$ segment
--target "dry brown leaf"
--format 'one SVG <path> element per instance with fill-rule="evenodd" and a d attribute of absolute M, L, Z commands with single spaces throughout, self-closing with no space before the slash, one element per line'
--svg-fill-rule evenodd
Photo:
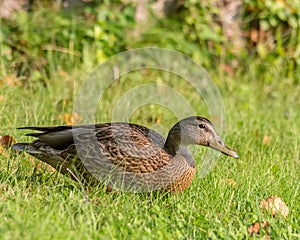
<path fill-rule="evenodd" d="M 12 75 L 8 75 L 10 76 L 6 76 L 0 80 L 3 80 L 1 81 L 0 82 L 0 86 L 1 84 L 2 83 L 9 86 L 17 86 L 21 85 L 21 83 L 20 78 L 19 80 L 16 76 Z"/>
<path fill-rule="evenodd" d="M 72 114 L 67 113 L 63 115 L 60 115 L 60 118 L 68 125 L 79 124 L 84 119 L 77 113 L 75 112 Z"/>
<path fill-rule="evenodd" d="M 221 67 L 221 69 L 229 75 L 232 76 L 234 75 L 234 70 L 232 66 L 228 64 L 222 64 Z"/>
<path fill-rule="evenodd" d="M 61 70 L 59 73 L 61 77 L 66 77 L 70 75 L 65 71 Z"/>
<path fill-rule="evenodd" d="M 160 115 L 156 118 L 155 123 L 156 124 L 160 124 L 161 120 L 161 116 Z"/>
<path fill-rule="evenodd" d="M 4 156 L 6 159 L 8 157 L 8 153 L 5 148 L 1 145 L 0 146 L 0 154 Z"/>
<path fill-rule="evenodd" d="M 261 231 L 260 231 L 261 229 L 259 228 L 265 229 L 269 232 L 268 233 L 265 237 L 266 240 L 270 239 L 270 223 L 268 221 L 262 220 L 261 223 L 257 222 L 253 223 L 248 229 L 249 235 L 252 236 L 255 234 L 259 235 Z"/>
<path fill-rule="evenodd" d="M 10 147 L 12 144 L 16 143 L 15 139 L 11 136 L 9 135 L 3 135 L 5 136 L 0 136 L 0 145 L 6 148 Z"/>
<path fill-rule="evenodd" d="M 9 156 L 7 151 L 7 147 L 8 149 L 12 144 L 16 143 L 15 139 L 11 136 L 9 135 L 1 136 L 0 134 L 0 154 L 4 155 L 5 159 L 6 158 Z"/>
<path fill-rule="evenodd" d="M 254 29 L 253 28 L 250 32 L 250 38 L 251 42 L 255 43 L 258 42 L 259 37 L 259 33 L 258 30 Z"/>
<path fill-rule="evenodd" d="M 267 135 L 264 135 L 263 140 L 263 144 L 265 145 L 269 145 L 271 137 Z"/>
<path fill-rule="evenodd" d="M 277 212 L 281 213 L 282 214 L 284 218 L 286 218 L 289 212 L 289 210 L 285 203 L 280 197 L 276 196 L 270 196 L 270 197 L 266 199 L 261 201 L 260 206 L 262 210 L 266 210 L 270 212 L 273 217 L 275 216 Z"/>

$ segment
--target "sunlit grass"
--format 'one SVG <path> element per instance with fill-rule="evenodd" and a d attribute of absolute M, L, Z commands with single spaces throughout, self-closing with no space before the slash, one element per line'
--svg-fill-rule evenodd
<path fill-rule="evenodd" d="M 237 160 L 221 156 L 212 171 L 204 178 L 196 177 L 190 187 L 182 194 L 169 195 L 164 193 L 148 194 L 118 193 L 105 193 L 104 189 L 91 189 L 87 192 L 92 202 L 86 202 L 80 186 L 60 174 L 54 173 L 25 154 L 16 154 L 10 150 L 1 155 L 1 212 L 3 221 L 0 227 L 0 232 L 3 239 L 47 239 L 51 238 L 58 239 L 96 238 L 107 239 L 127 238 L 140 239 L 165 239 L 169 238 L 190 239 L 236 239 L 247 238 L 248 234 L 247 229 L 252 223 L 261 219 L 267 219 L 271 225 L 271 237 L 290 239 L 299 237 L 298 227 L 299 209 L 299 102 L 297 96 L 298 86 L 292 85 L 282 88 L 282 84 L 278 79 L 268 86 L 249 81 L 242 76 L 238 76 L 230 82 L 230 89 L 219 80 L 218 86 L 223 97 L 227 117 L 226 142 L 237 150 L 241 158 Z M 19 141 L 24 141 L 23 132 L 15 130 L 16 127 L 28 125 L 49 125 L 64 124 L 59 116 L 65 113 L 72 113 L 75 90 L 70 82 L 55 78 L 53 84 L 48 87 L 38 84 L 29 88 L 24 85 L 2 86 L 0 92 L 5 97 L 1 102 L 1 134 L 11 134 Z M 160 116 L 160 124 L 168 129 L 176 120 L 163 108 L 146 105 L 132 114 L 134 121 L 150 127 L 156 122 L 151 121 Z M 271 195 L 280 196 L 286 203 L 290 210 L 289 216 L 285 219 L 279 215 L 274 218 L 260 211 L 259 202 Z M 130 84 L 125 86 L 121 80 L 114 88 L 107 91 L 104 103 L 98 111 L 106 116 L 99 118 L 108 121 L 111 111 L 108 104 L 114 102 L 130 88 Z M 196 156 L 197 165 L 200 170 L 203 154 L 201 150 Z M 147 83 L 148 79 L 133 75 L 138 83 Z M 188 98 L 194 94 L 185 89 L 182 94 Z M 275 97 L 268 94 L 269 89 L 279 92 Z M 202 115 L 202 108 L 196 108 L 197 114 Z M 233 185 L 225 179 L 232 179 L 237 185 Z M 157 79 L 160 73 L 156 73 L 152 76 Z M 264 142 L 266 135 L 270 140 Z"/>

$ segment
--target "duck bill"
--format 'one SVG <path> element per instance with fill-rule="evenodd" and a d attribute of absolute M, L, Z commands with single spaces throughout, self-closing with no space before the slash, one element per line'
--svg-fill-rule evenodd
<path fill-rule="evenodd" d="M 238 154 L 226 145 L 220 138 L 216 138 L 214 141 L 209 143 L 209 147 L 221 152 L 226 155 L 237 159 L 239 158 Z"/>

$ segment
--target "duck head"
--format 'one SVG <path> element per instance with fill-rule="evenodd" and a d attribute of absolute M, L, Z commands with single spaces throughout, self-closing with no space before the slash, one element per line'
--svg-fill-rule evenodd
<path fill-rule="evenodd" d="M 168 142 L 176 142 L 175 138 L 176 139 L 181 139 L 174 146 L 178 145 L 175 150 L 180 148 L 180 144 L 182 146 L 195 145 L 199 145 L 206 146 L 221 152 L 224 154 L 234 158 L 238 158 L 238 154 L 226 145 L 218 135 L 215 129 L 212 124 L 208 119 L 202 117 L 194 116 L 192 117 L 186 118 L 180 121 L 170 130 L 169 135 L 166 142 L 167 148 L 169 144 Z"/>

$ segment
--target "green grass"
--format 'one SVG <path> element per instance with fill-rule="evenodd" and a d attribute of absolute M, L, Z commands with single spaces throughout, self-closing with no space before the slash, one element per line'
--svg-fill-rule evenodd
<path fill-rule="evenodd" d="M 299 176 L 300 123 L 299 119 L 299 86 L 286 80 L 282 82 L 279 76 L 274 76 L 273 82 L 251 81 L 251 74 L 245 75 L 240 74 L 233 79 L 220 75 L 214 77 L 223 97 L 227 117 L 226 140 L 227 144 L 238 150 L 241 159 L 235 160 L 222 155 L 211 172 L 204 178 L 196 177 L 189 188 L 182 194 L 153 193 L 149 194 L 119 193 L 107 193 L 102 189 L 90 189 L 87 193 L 91 199 L 90 203 L 86 201 L 79 185 L 59 174 L 51 172 L 44 165 L 41 169 L 37 161 L 33 163 L 28 155 L 8 151 L 0 155 L 1 220 L 0 231 L 1 239 L 189 239 L 243 239 L 248 238 L 247 228 L 254 222 L 265 218 L 271 224 L 271 239 L 296 239 L 300 237 L 299 228 L 300 211 Z M 17 131 L 15 127 L 31 125 L 49 125 L 64 124 L 59 115 L 66 113 L 72 113 L 73 99 L 80 83 L 76 77 L 84 74 L 75 73 L 66 77 L 59 76 L 48 80 L 47 87 L 40 83 L 29 85 L 1 85 L 0 95 L 4 96 L 0 103 L 1 135 L 10 134 L 20 141 L 28 140 L 23 131 Z M 155 82 L 158 78 L 162 77 L 160 73 L 155 72 L 146 76 L 139 73 L 132 74 L 127 78 L 137 80 L 132 84 L 125 78 L 118 82 L 107 91 L 99 107 L 99 120 L 108 122 L 111 114 L 110 106 L 130 88 L 141 83 Z M 162 127 L 169 128 L 176 120 L 170 111 L 156 106 L 147 105 L 132 114 L 132 121 L 151 127 L 155 118 L 160 117 Z M 259 202 L 271 195 L 281 196 L 289 208 L 290 213 L 286 219 L 279 215 L 274 218 L 260 210 Z M 182 94 L 189 99 L 199 115 L 208 116 L 202 100 L 192 96 L 194 92 L 177 79 L 177 88 L 182 89 Z M 201 151 L 196 154 L 197 167 L 201 168 L 201 159 L 204 153 Z M 233 179 L 239 185 L 235 187 L 224 183 L 224 179 Z M 270 136 L 269 144 L 263 144 L 264 135 Z M 173 79 L 160 80 L 167 84 L 172 84 Z"/>
<path fill-rule="evenodd" d="M 271 61 L 272 55 L 266 60 L 242 57 L 238 67 L 232 69 L 233 77 L 221 71 L 222 59 L 213 59 L 199 51 L 197 43 L 183 42 L 186 37 L 177 32 L 167 33 L 155 27 L 157 46 L 173 46 L 190 51 L 195 59 L 208 61 L 207 66 L 218 66 L 217 70 L 212 67 L 208 69 L 222 95 L 226 114 L 226 143 L 238 151 L 240 156 L 238 160 L 221 156 L 210 173 L 204 178 L 198 177 L 206 149 L 199 147 L 195 155 L 198 169 L 198 174 L 188 189 L 182 194 L 153 193 L 147 194 L 125 193 L 105 193 L 104 188 L 89 189 L 87 193 L 92 202 L 87 202 L 79 185 L 32 159 L 29 155 L 0 148 L 0 206 L 1 210 L 0 239 L 246 239 L 250 238 L 247 229 L 256 221 L 266 220 L 270 222 L 272 239 L 299 239 L 300 199 L 299 187 L 300 157 L 300 101 L 299 68 L 288 56 Z M 0 135 L 12 135 L 19 143 L 32 139 L 23 135 L 27 132 L 15 129 L 22 126 L 48 126 L 65 124 L 62 115 L 73 113 L 73 105 L 79 89 L 90 69 L 109 55 L 129 46 L 153 45 L 153 37 L 134 42 L 123 38 L 126 29 L 120 28 L 104 19 L 97 26 L 104 27 L 103 39 L 93 38 L 90 30 L 97 25 L 76 17 L 69 19 L 54 11 L 43 9 L 29 15 L 25 13 L 18 14 L 13 24 L 6 21 L 1 30 L 0 49 L 1 54 L 0 65 Z M 123 94 L 143 84 L 156 83 L 170 86 L 187 99 L 197 114 L 206 117 L 210 116 L 203 100 L 191 86 L 177 76 L 159 71 L 136 71 L 128 74 L 109 86 L 97 108 L 96 121 L 101 122 L 111 121 L 112 111 Z M 142 106 L 130 114 L 130 121 L 157 129 L 164 135 L 177 120 L 175 115 L 166 107 L 152 104 Z M 291 211 L 286 219 L 278 214 L 274 218 L 260 210 L 260 201 L 272 195 L 280 196 Z M 112 29 L 118 44 L 117 50 L 106 34 Z M 147 97 L 148 91 L 141 91 L 137 98 Z M 233 186 L 225 182 L 232 178 L 238 185 Z M 266 231 L 256 238 L 263 239 Z M 266 136 L 269 140 L 268 144 L 263 143 Z M 54 20 L 49 21 L 48 12 Z M 109 9 L 103 5 L 103 12 Z"/>

